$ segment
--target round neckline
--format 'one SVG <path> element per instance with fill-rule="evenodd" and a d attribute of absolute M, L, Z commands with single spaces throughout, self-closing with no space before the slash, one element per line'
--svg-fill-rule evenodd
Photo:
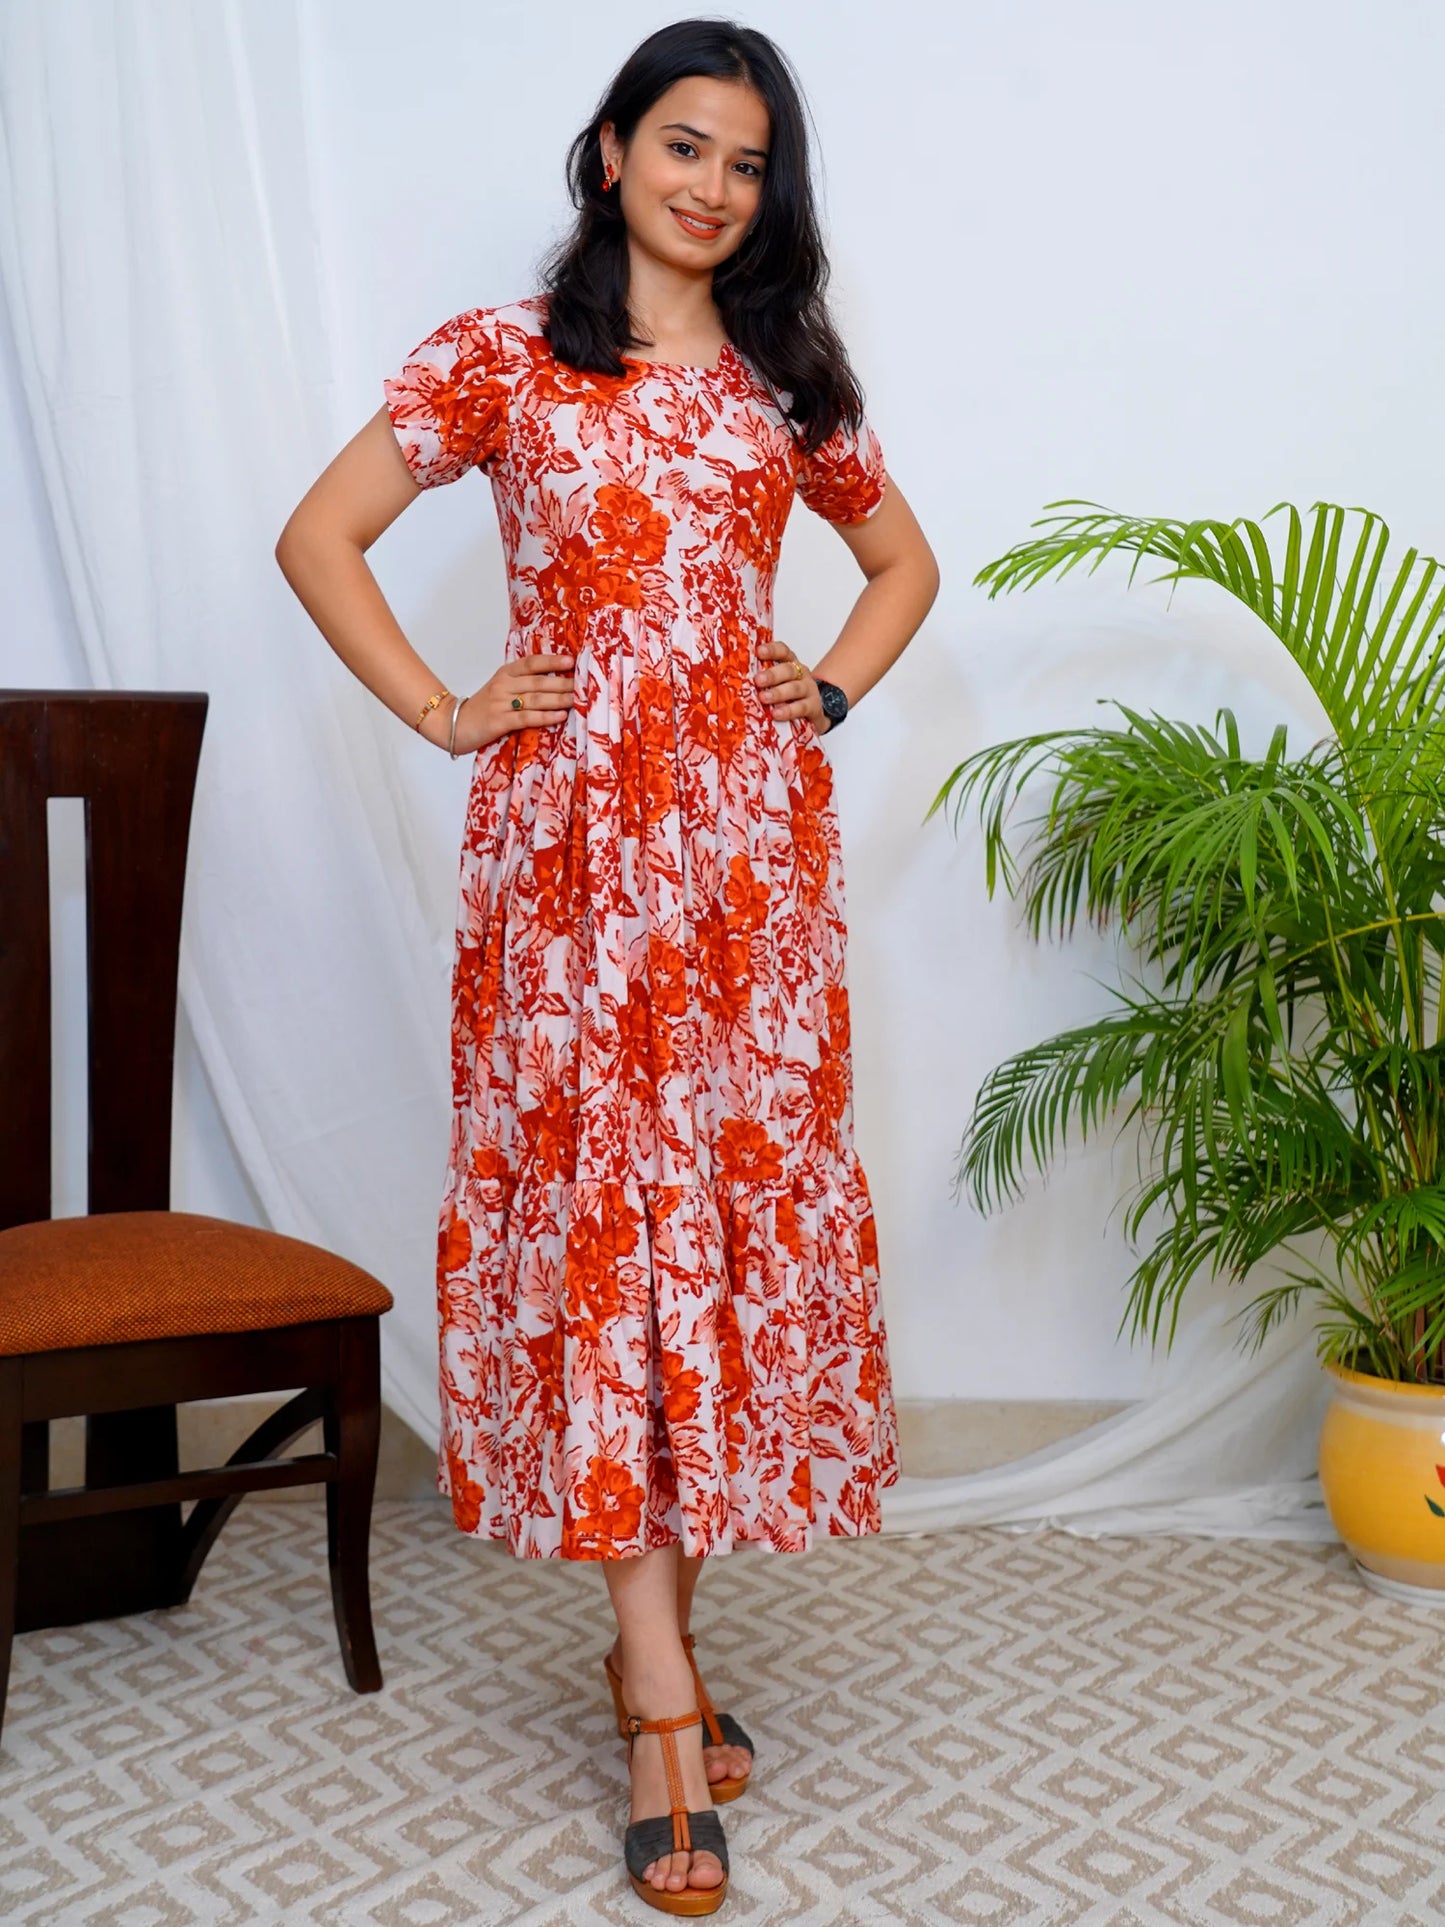
<path fill-rule="evenodd" d="M 623 353 L 622 359 L 640 368 L 644 375 L 653 371 L 713 375 L 722 371 L 731 356 L 736 353 L 731 340 L 727 338 L 720 349 L 717 361 L 713 364 L 686 364 L 662 361 L 647 360 Z"/>

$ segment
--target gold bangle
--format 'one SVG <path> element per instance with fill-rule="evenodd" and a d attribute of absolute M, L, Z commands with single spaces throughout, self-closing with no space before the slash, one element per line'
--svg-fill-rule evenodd
<path fill-rule="evenodd" d="M 414 725 L 415 729 L 419 731 L 427 716 L 435 710 L 440 704 L 451 696 L 452 692 L 443 688 L 432 696 L 422 708 Z"/>

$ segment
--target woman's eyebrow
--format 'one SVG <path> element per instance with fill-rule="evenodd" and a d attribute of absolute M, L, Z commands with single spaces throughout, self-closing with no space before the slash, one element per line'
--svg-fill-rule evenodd
<path fill-rule="evenodd" d="M 711 141 L 713 137 L 684 123 L 667 123 L 661 131 L 673 129 L 683 132 L 693 139 L 703 142 Z M 767 158 L 766 150 L 741 147 L 740 152 L 763 159 Z"/>

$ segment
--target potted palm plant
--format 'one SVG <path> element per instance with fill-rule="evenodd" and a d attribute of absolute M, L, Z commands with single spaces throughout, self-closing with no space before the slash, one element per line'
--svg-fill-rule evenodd
<path fill-rule="evenodd" d="M 1389 532 L 1378 515 L 1323 503 L 1305 514 L 1284 503 L 1265 522 L 1140 520 L 1075 501 L 1055 504 L 1030 537 L 979 572 L 992 597 L 1123 556 L 1161 564 L 1158 579 L 1209 581 L 1253 611 L 1300 666 L 1328 717 L 1329 733 L 1293 754 L 1281 725 L 1262 756 L 1245 756 L 1233 713 L 1221 709 L 1212 730 L 1115 705 L 1114 725 L 1034 735 L 981 750 L 955 768 L 929 809 L 978 807 L 988 883 L 1021 900 L 1032 935 L 1067 935 L 1079 917 L 1118 930 L 1144 967 L 1103 1016 L 1015 1054 L 983 1080 L 964 1136 L 957 1181 L 984 1211 L 1019 1193 L 1030 1161 L 1040 1166 L 1107 1122 L 1141 1128 L 1144 1177 L 1125 1208 L 1125 1228 L 1138 1262 L 1127 1282 L 1130 1335 L 1172 1343 L 1182 1294 L 1203 1268 L 1243 1285 L 1267 1258 L 1277 1262 L 1239 1314 L 1244 1343 L 1255 1345 L 1305 1301 L 1332 1392 L 1320 1440 L 1320 1474 L 1330 1516 L 1369 1584 L 1398 1595 L 1445 1605 L 1445 1000 L 1442 994 L 1445 876 L 1445 568 L 1412 550 L 1387 562 Z M 1010 841 L 1020 793 L 1038 784 L 1039 806 Z"/>

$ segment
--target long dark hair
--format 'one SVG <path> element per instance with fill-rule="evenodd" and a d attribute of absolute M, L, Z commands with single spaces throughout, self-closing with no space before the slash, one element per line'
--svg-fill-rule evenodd
<path fill-rule="evenodd" d="M 766 35 L 727 20 L 687 19 L 664 27 L 643 40 L 618 71 L 593 115 L 568 149 L 567 180 L 579 218 L 542 264 L 542 288 L 548 299 L 547 337 L 554 356 L 574 367 L 619 376 L 625 373 L 620 351 L 634 346 L 627 306 L 629 266 L 625 223 L 616 193 L 604 193 L 600 130 L 610 120 L 623 144 L 630 140 L 640 120 L 669 87 L 694 74 L 744 83 L 759 94 L 772 123 L 759 205 L 739 248 L 713 275 L 712 294 L 732 344 L 789 396 L 789 414 L 800 427 L 803 447 L 811 452 L 843 422 L 856 429 L 862 417 L 862 394 L 825 303 L 829 266 L 821 240 L 810 177 L 806 121 L 801 89 L 784 55 Z"/>

